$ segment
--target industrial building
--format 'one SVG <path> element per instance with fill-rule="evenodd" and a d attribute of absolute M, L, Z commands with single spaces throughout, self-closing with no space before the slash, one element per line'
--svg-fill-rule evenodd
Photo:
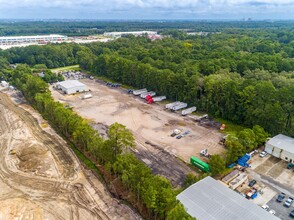
<path fill-rule="evenodd" d="M 236 192 L 230 189 L 220 182 L 215 180 L 211 177 L 207 177 L 194 184 L 182 192 L 176 198 L 182 203 L 184 207 L 190 215 L 198 220 L 266 220 L 278 220 L 278 218 L 242 196 Z"/>
<path fill-rule="evenodd" d="M 10 36 L 0 37 L 0 45 L 7 45 L 21 43 L 36 43 L 53 42 L 60 42 L 64 41 L 68 39 L 67 36 L 61 35 L 44 35 L 40 36 L 36 35 L 38 36 Z"/>
<path fill-rule="evenodd" d="M 66 94 L 73 94 L 75 93 L 89 91 L 89 90 L 86 85 L 82 83 L 77 80 L 66 80 L 68 81 L 64 81 L 56 83 L 56 87 L 61 90 Z"/>
<path fill-rule="evenodd" d="M 276 157 L 291 163 L 294 163 L 294 138 L 289 137 L 281 134 L 280 134 L 276 136 L 267 141 L 265 145 L 265 151 L 270 154 Z"/>
<path fill-rule="evenodd" d="M 145 34 L 149 36 L 153 35 L 157 35 L 157 32 L 153 31 L 133 31 L 129 32 L 106 32 L 105 31 L 104 36 L 111 37 L 121 37 L 123 35 L 129 35 L 140 36 L 145 35 Z"/>

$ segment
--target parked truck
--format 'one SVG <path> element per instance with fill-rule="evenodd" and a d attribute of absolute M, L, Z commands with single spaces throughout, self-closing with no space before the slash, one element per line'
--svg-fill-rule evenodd
<path fill-rule="evenodd" d="M 166 104 L 166 109 L 170 109 L 174 106 L 180 104 L 180 103 L 181 102 L 177 101 L 172 103 Z"/>
<path fill-rule="evenodd" d="M 152 91 L 148 92 L 147 92 L 140 94 L 140 97 L 144 99 L 148 96 L 151 96 L 152 97 L 156 95 L 156 93 Z"/>
<path fill-rule="evenodd" d="M 171 110 L 175 111 L 179 110 L 183 108 L 186 108 L 187 107 L 187 103 L 180 102 L 179 104 L 172 107 Z"/>
<path fill-rule="evenodd" d="M 152 97 L 148 100 L 148 104 L 151 104 L 155 102 L 159 102 L 166 99 L 166 96 L 158 96 L 156 97 Z"/>
<path fill-rule="evenodd" d="M 174 137 L 177 135 L 181 133 L 181 130 L 178 129 L 174 129 L 171 135 L 169 136 Z"/>
<path fill-rule="evenodd" d="M 144 89 L 136 90 L 133 91 L 133 94 L 137 96 L 138 95 L 143 94 L 141 93 L 146 93 L 147 91 L 147 90 L 145 87 Z"/>
<path fill-rule="evenodd" d="M 185 116 L 186 115 L 190 114 L 195 111 L 196 111 L 196 107 L 194 106 L 183 110 L 182 109 L 181 115 Z"/>

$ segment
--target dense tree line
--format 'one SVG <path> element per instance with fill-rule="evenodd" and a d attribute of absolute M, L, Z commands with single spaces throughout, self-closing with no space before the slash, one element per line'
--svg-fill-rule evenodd
<path fill-rule="evenodd" d="M 245 22 L 241 21 L 228 22 L 222 21 L 97 21 L 91 21 L 87 20 L 83 21 L 63 20 L 57 21 L 32 21 L 2 20 L 0 23 L 0 36 L 23 35 L 51 34 L 55 33 L 58 34 L 64 34 L 70 36 L 80 36 L 96 34 L 101 34 L 107 31 L 127 31 L 150 30 L 156 30 L 168 33 L 176 33 L 171 30 L 178 29 L 193 31 L 206 31 L 210 32 L 245 29 L 260 29 L 269 28 L 274 29 L 278 28 L 280 29 L 284 28 L 289 29 L 293 28 L 293 23 L 290 21 L 250 21 Z"/>
<path fill-rule="evenodd" d="M 134 146 L 134 139 L 130 131 L 124 126 L 117 123 L 111 125 L 108 132 L 109 136 L 108 140 L 102 139 L 98 132 L 91 127 L 84 119 L 62 104 L 54 101 L 48 88 L 48 84 L 38 76 L 32 74 L 31 69 L 25 65 L 19 65 L 14 71 L 8 71 L 0 70 L 6 80 L 8 80 L 22 92 L 26 98 L 42 115 L 47 120 L 51 123 L 54 128 L 83 152 L 91 155 L 100 166 L 101 165 L 113 175 L 121 180 L 122 184 L 131 192 L 136 195 L 136 202 L 143 205 L 138 207 L 145 207 L 148 211 L 147 218 L 152 219 L 192 219 L 186 212 L 183 207 L 176 199 L 177 192 L 172 187 L 170 182 L 163 177 L 153 175 L 150 170 L 132 154 L 128 153 L 128 149 Z M 142 210 L 137 210 L 142 213 Z"/>

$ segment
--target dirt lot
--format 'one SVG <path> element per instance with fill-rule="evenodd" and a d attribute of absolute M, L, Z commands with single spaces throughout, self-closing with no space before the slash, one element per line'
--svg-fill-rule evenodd
<path fill-rule="evenodd" d="M 121 204 L 110 196 L 103 185 L 94 177 L 92 173 L 84 169 L 80 164 L 78 160 L 66 144 L 29 105 L 23 104 L 21 100 L 14 99 L 15 103 L 5 94 L 0 91 L 0 200 L 0 219 L 66 219 L 88 219 L 141 219 L 138 215 L 127 206 Z"/>
<path fill-rule="evenodd" d="M 64 95 L 55 90 L 51 90 L 55 99 L 61 102 L 69 104 L 77 112 L 82 116 L 94 122 L 108 126 L 116 122 L 123 124 L 132 131 L 136 138 L 137 144 L 137 150 L 135 151 L 138 157 L 154 170 L 163 175 L 168 177 L 176 186 L 187 173 L 191 171 L 185 164 L 178 160 L 175 160 L 175 156 L 180 158 L 187 162 L 192 155 L 200 156 L 199 152 L 207 147 L 210 154 L 221 153 L 225 149 L 218 143 L 222 136 L 216 129 L 210 129 L 198 125 L 188 117 L 183 117 L 178 114 L 166 111 L 163 106 L 158 104 L 148 105 L 141 99 L 132 95 L 127 94 L 123 89 L 116 89 L 110 88 L 101 83 L 95 82 L 94 80 L 84 79 L 80 81 L 84 83 L 91 89 L 92 99 L 81 100 L 81 94 L 73 95 Z M 179 140 L 170 136 L 172 130 L 178 128 L 183 131 L 190 130 L 190 134 Z"/>

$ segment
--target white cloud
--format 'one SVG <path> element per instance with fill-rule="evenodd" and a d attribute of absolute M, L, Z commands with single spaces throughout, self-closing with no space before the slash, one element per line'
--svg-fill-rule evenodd
<path fill-rule="evenodd" d="M 123 15 L 126 19 L 129 15 L 141 13 L 142 18 L 146 17 L 144 13 L 149 13 L 147 17 L 152 17 L 152 14 L 162 14 L 165 16 L 172 16 L 172 14 L 182 14 L 182 19 L 187 16 L 194 17 L 190 14 L 206 14 L 208 16 L 212 14 L 235 14 L 242 13 L 246 15 L 246 13 L 250 14 L 254 13 L 258 15 L 262 13 L 274 14 L 276 12 L 286 12 L 291 13 L 290 17 L 294 18 L 294 6 L 294 0 L 0 0 L 0 19 L 1 17 L 1 10 L 4 11 L 8 9 L 17 14 L 17 11 L 25 13 L 28 10 L 46 10 L 49 15 L 51 13 L 53 17 L 56 10 L 52 9 L 57 9 L 62 12 L 63 8 L 68 14 L 70 9 L 73 11 L 69 13 L 83 14 L 87 15 L 88 12 L 93 11 L 101 13 L 118 14 Z"/>

